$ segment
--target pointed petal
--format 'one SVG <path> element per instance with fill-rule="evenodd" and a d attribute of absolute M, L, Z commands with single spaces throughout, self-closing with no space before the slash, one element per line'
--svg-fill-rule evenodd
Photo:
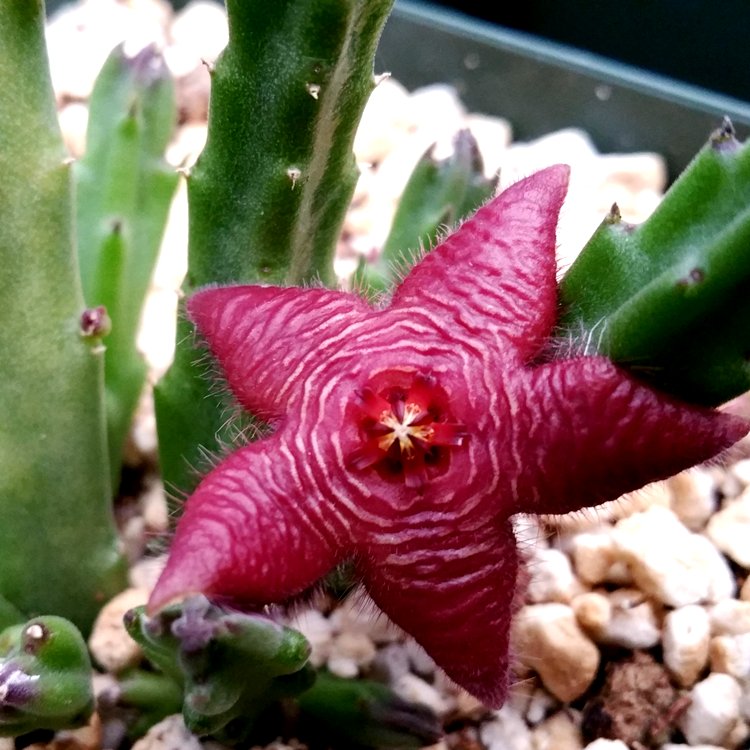
<path fill-rule="evenodd" d="M 562 164 L 541 171 L 512 185 L 484 207 L 416 265 L 394 293 L 392 307 L 424 309 L 454 325 L 457 320 L 479 340 L 501 345 L 511 343 L 523 359 L 532 356 L 547 337 L 555 322 L 557 298 L 556 285 L 556 229 L 558 216 L 567 188 L 569 168 Z"/>
<path fill-rule="evenodd" d="M 369 310 L 368 305 L 358 296 L 328 290 L 253 286 L 230 286 L 205 289 L 194 294 L 187 302 L 188 315 L 208 342 L 210 350 L 219 361 L 231 390 L 243 406 L 254 414 L 268 418 L 283 414 L 287 403 L 299 390 L 311 362 L 325 358 L 327 349 L 334 350 L 341 339 L 345 339 L 347 328 L 360 320 Z"/>
<path fill-rule="evenodd" d="M 336 514 L 323 507 L 321 516 L 309 501 L 314 491 L 304 486 L 297 460 L 277 435 L 255 442 L 233 453 L 208 474 L 188 501 L 172 542 L 168 562 L 150 598 L 149 607 L 152 611 L 188 594 L 199 593 L 223 599 L 251 609 L 267 603 L 284 601 L 313 585 L 341 560 L 336 540 L 341 530 L 335 526 Z"/>
<path fill-rule="evenodd" d="M 370 547 L 371 558 L 365 572 L 365 584 L 369 594 L 386 615 L 415 638 L 451 679 L 491 707 L 499 707 L 505 699 L 508 687 L 509 631 L 519 570 L 515 538 L 509 524 L 495 527 L 489 522 L 478 530 L 459 532 L 448 523 L 441 528 L 414 530 L 412 538 L 381 547 Z"/>
<path fill-rule="evenodd" d="M 729 447 L 748 432 L 750 424 L 740 418 L 713 410 L 694 407 L 676 401 L 640 383 L 603 357 L 582 357 L 572 360 L 556 362 L 534 369 L 528 389 L 529 422 L 527 429 L 528 449 L 522 454 L 536 459 L 527 461 L 524 474 L 520 479 L 514 512 L 559 513 L 597 505 L 711 458 Z"/>

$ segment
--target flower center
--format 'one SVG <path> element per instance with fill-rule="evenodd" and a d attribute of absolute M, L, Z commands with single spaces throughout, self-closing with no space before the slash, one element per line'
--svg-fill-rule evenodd
<path fill-rule="evenodd" d="M 358 394 L 356 413 L 362 444 L 348 456 L 348 467 L 358 470 L 374 467 L 386 478 L 403 480 L 408 487 L 418 488 L 424 486 L 430 473 L 447 469 L 449 448 L 462 445 L 468 433 L 465 426 L 455 421 L 450 414 L 448 397 L 433 375 L 392 372 L 375 377 Z"/>

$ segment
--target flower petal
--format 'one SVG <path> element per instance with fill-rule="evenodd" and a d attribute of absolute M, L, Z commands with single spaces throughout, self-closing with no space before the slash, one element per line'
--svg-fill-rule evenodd
<path fill-rule="evenodd" d="M 174 600 L 195 592 L 227 600 L 236 605 L 252 609 L 270 602 L 281 602 L 309 588 L 344 558 L 338 539 L 343 534 L 335 515 L 322 508 L 320 517 L 314 514 L 314 507 L 305 502 L 311 490 L 304 485 L 298 462 L 278 434 L 246 446 L 232 454 L 208 474 L 188 501 L 172 543 L 168 562 L 150 598 L 149 609 L 154 611 Z"/>
<path fill-rule="evenodd" d="M 476 341 L 498 346 L 508 353 L 508 340 L 523 360 L 533 356 L 549 335 L 556 318 L 556 229 L 558 216 L 567 188 L 569 168 L 562 164 L 541 171 L 512 185 L 485 206 L 416 265 L 393 294 L 392 309 L 415 307 L 444 319 L 447 324 L 469 330 Z"/>
<path fill-rule="evenodd" d="M 508 647 L 511 616 L 517 603 L 514 598 L 519 571 L 515 537 L 509 523 L 499 526 L 489 524 L 480 530 L 464 531 L 447 525 L 442 528 L 424 529 L 421 537 L 400 538 L 398 544 L 382 547 L 371 546 L 365 575 L 366 587 L 376 604 L 397 624 L 413 636 L 450 678 L 491 707 L 499 707 L 506 697 L 508 686 Z"/>
<path fill-rule="evenodd" d="M 232 392 L 244 407 L 252 413 L 263 418 L 273 418 L 283 414 L 290 399 L 298 395 L 307 369 L 345 342 L 350 330 L 370 308 L 359 296 L 327 290 L 252 286 L 230 286 L 204 289 L 192 296 L 187 304 L 188 314 L 207 341 L 211 351 L 218 360 Z"/>
<path fill-rule="evenodd" d="M 523 409 L 527 423 L 524 471 L 519 478 L 518 491 L 513 512 L 538 513 L 563 513 L 597 505 L 711 458 L 747 434 L 750 424 L 741 418 L 717 411 L 683 404 L 640 383 L 604 357 L 581 357 L 536 367 L 527 386 L 528 400 Z"/>

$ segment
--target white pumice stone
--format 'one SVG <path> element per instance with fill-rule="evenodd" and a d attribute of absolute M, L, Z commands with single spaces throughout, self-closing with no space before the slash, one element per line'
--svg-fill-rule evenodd
<path fill-rule="evenodd" d="M 630 649 L 650 649 L 659 642 L 661 635 L 661 629 L 653 603 L 644 597 L 643 593 L 634 589 L 618 589 L 609 594 L 608 598 L 611 606 L 610 617 L 601 634 L 600 642 L 609 645 L 615 645 Z"/>
<path fill-rule="evenodd" d="M 363 112 L 355 137 L 353 148 L 357 161 L 367 163 L 378 163 L 402 140 L 412 126 L 408 103 L 410 94 L 403 85 L 390 78 L 385 78 L 376 85 L 371 94 Z"/>
<path fill-rule="evenodd" d="M 480 738 L 486 750 L 532 750 L 531 732 L 522 716 L 507 704 L 494 713 L 494 718 L 480 727 Z"/>
<path fill-rule="evenodd" d="M 628 746 L 621 740 L 617 739 L 609 739 L 599 738 L 585 746 L 584 750 L 629 750 Z"/>
<path fill-rule="evenodd" d="M 710 662 L 712 671 L 725 673 L 743 681 L 750 680 L 750 632 L 740 635 L 723 635 L 712 637 L 710 644 Z"/>
<path fill-rule="evenodd" d="M 226 12 L 220 3 L 203 0 L 193 0 L 182 10 L 175 15 L 169 29 L 170 45 L 165 51 L 165 57 L 171 71 L 178 78 L 188 74 L 196 68 L 215 61 L 228 42 L 228 28 Z"/>
<path fill-rule="evenodd" d="M 129 588 L 112 598 L 100 611 L 96 619 L 88 642 L 89 648 L 96 662 L 109 672 L 117 673 L 138 663 L 142 656 L 141 647 L 128 635 L 122 618 L 128 610 L 145 604 L 148 598 L 148 590 L 141 588 Z"/>
<path fill-rule="evenodd" d="M 587 592 L 574 598 L 571 604 L 572 608 L 581 627 L 597 642 L 601 640 L 608 626 L 612 616 L 612 604 L 606 593 L 598 592 Z"/>
<path fill-rule="evenodd" d="M 607 530 L 579 533 L 572 541 L 572 556 L 576 573 L 583 582 L 592 586 L 608 581 L 610 572 L 617 559 L 617 552 L 613 538 L 607 526 Z"/>
<path fill-rule="evenodd" d="M 710 638 L 710 622 L 709 615 L 703 607 L 698 605 L 686 605 L 670 612 L 664 619 L 662 641 L 664 662 L 676 682 L 683 687 L 689 687 L 695 683 L 708 662 Z"/>
<path fill-rule="evenodd" d="M 706 530 L 708 536 L 718 548 L 739 565 L 750 570 L 750 491 L 746 490 L 738 499 L 729 502 L 709 520 Z"/>
<path fill-rule="evenodd" d="M 567 711 L 557 711 L 531 730 L 532 750 L 582 750 L 583 746 L 580 728 L 571 717 Z"/>
<path fill-rule="evenodd" d="M 750 458 L 745 458 L 735 462 L 728 467 L 729 473 L 739 481 L 744 486 L 750 485 Z"/>
<path fill-rule="evenodd" d="M 344 660 L 349 659 L 353 661 L 358 669 L 364 669 L 370 666 L 375 656 L 376 651 L 375 646 L 372 641 L 365 633 L 357 632 L 343 632 L 334 638 L 329 661 L 339 658 Z"/>
<path fill-rule="evenodd" d="M 682 472 L 669 479 L 667 485 L 671 494 L 670 507 L 684 525 L 692 531 L 701 531 L 716 508 L 716 496 L 717 490 L 715 481 L 712 475 L 707 471 L 698 469 Z"/>
<path fill-rule="evenodd" d="M 708 677 L 695 685 L 690 692 L 691 704 L 677 722 L 689 745 L 708 744 L 723 746 L 739 717 L 739 705 L 741 690 L 739 683 L 730 675 L 712 672 Z"/>
<path fill-rule="evenodd" d="M 535 548 L 527 562 L 531 577 L 526 594 L 527 600 L 532 603 L 555 602 L 569 603 L 576 594 L 581 592 L 582 587 L 574 575 L 569 558 L 562 552 L 553 548 Z"/>
<path fill-rule="evenodd" d="M 452 702 L 440 693 L 437 689 L 421 678 L 408 672 L 395 681 L 392 686 L 395 693 L 404 700 L 415 702 L 429 707 L 440 717 L 452 709 Z"/>
<path fill-rule="evenodd" d="M 750 632 L 750 602 L 737 599 L 728 599 L 709 606 L 708 611 L 710 618 L 712 635 L 739 635 Z"/>
<path fill-rule="evenodd" d="M 538 688 L 532 693 L 524 714 L 527 721 L 532 726 L 537 724 L 544 720 L 555 708 L 559 706 L 559 701 L 544 689 Z"/>
<path fill-rule="evenodd" d="M 593 681 L 599 665 L 600 656 L 597 647 L 579 626 L 571 607 L 556 603 L 526 605 L 519 612 L 514 623 L 512 639 L 514 652 L 519 662 L 537 673 L 548 690 L 561 701 L 571 701 L 583 694 Z"/>
<path fill-rule="evenodd" d="M 181 714 L 177 714 L 168 717 L 151 727 L 146 734 L 134 744 L 132 750 L 178 750 L 203 750 L 200 741 L 186 728 Z"/>
<path fill-rule="evenodd" d="M 715 602 L 731 597 L 735 590 L 735 579 L 725 559 L 707 538 L 689 531 L 671 510 L 657 505 L 618 521 L 613 532 L 616 545 L 622 558 L 630 567 L 638 587 L 650 596 L 667 605 L 675 607 L 704 602 Z"/>

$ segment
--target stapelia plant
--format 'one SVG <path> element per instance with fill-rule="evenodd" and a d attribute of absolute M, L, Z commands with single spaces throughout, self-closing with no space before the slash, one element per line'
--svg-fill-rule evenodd
<path fill-rule="evenodd" d="M 5 599 L 25 616 L 48 612 L 71 618 L 84 631 L 90 627 L 102 601 L 124 586 L 124 566 L 119 555 L 112 512 L 103 391 L 103 310 L 85 310 L 76 260 L 71 166 L 59 131 L 44 42 L 44 10 L 42 2 L 7 0 L 0 11 L 0 156 L 0 286 L 3 295 L 0 316 L 0 355 L 3 363 L 0 390 L 0 611 L 6 610 Z"/>
<path fill-rule="evenodd" d="M 342 561 L 352 558 L 370 596 L 385 613 L 417 639 L 451 678 L 492 707 L 502 704 L 508 687 L 508 629 L 522 576 L 510 516 L 516 513 L 562 513 L 597 504 L 715 455 L 746 434 L 749 425 L 737 417 L 681 403 L 640 383 L 602 356 L 554 355 L 550 342 L 558 314 L 555 272 L 555 228 L 568 181 L 568 168 L 556 165 L 514 185 L 482 209 L 412 269 L 383 308 L 373 308 L 357 295 L 325 290 L 255 286 L 208 288 L 193 295 L 186 307 L 243 407 L 271 422 L 273 434 L 234 452 L 207 475 L 186 505 L 165 570 L 149 601 L 153 612 L 185 593 L 200 592 L 252 609 L 299 595 Z"/>

